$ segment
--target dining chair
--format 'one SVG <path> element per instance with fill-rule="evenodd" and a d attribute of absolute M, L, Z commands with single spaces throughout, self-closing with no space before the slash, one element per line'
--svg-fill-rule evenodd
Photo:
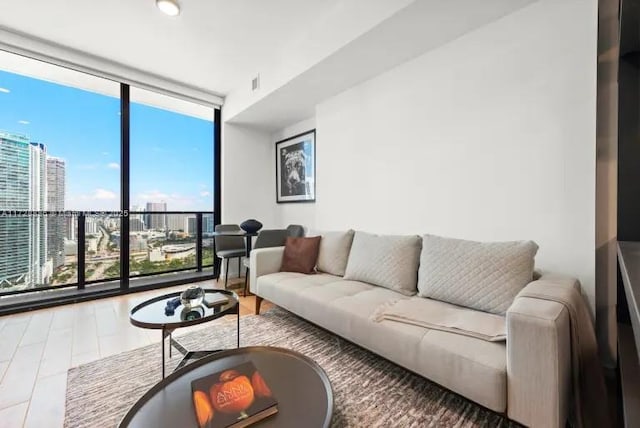
<path fill-rule="evenodd" d="M 304 237 L 305 235 L 304 227 L 301 225 L 296 225 L 292 224 L 287 227 L 288 236 L 291 237 Z"/>
<path fill-rule="evenodd" d="M 238 269 L 238 275 L 240 278 L 241 259 L 246 255 L 245 238 L 242 236 L 215 236 L 214 241 L 216 254 L 223 262 L 226 260 L 225 282 L 224 286 L 226 290 L 227 288 L 229 265 L 229 259 L 239 258 Z M 230 224 L 221 224 L 215 226 L 215 232 L 242 232 L 242 229 L 238 225 Z"/>
<path fill-rule="evenodd" d="M 288 233 L 288 229 L 267 229 L 259 232 L 253 249 L 284 246 Z M 250 258 L 245 258 L 243 262 L 246 269 L 245 283 L 244 288 L 244 296 L 247 296 L 247 291 L 250 263 Z"/>

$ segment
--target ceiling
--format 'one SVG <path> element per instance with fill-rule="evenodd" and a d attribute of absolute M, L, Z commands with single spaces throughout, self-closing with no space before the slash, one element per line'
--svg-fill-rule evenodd
<path fill-rule="evenodd" d="M 179 17 L 171 18 L 161 13 L 155 6 L 155 0 L 0 0 L 0 27 L 21 32 L 179 82 L 214 93 L 224 95 L 240 85 L 250 85 L 250 80 L 264 63 L 283 55 L 288 46 L 304 39 L 311 20 L 321 21 L 339 7 L 342 0 L 180 0 L 182 11 Z"/>

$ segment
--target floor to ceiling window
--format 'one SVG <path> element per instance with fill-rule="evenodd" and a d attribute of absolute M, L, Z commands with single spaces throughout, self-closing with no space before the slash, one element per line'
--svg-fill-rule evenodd
<path fill-rule="evenodd" d="M 132 276 L 163 272 L 196 269 L 199 262 L 197 257 L 209 257 L 210 239 L 202 237 L 204 225 L 210 228 L 210 222 L 203 223 L 203 215 L 208 220 L 213 212 L 213 145 L 214 109 L 139 88 L 130 87 L 130 234 L 132 238 L 130 249 L 130 271 Z M 199 246 L 203 248 L 202 256 L 196 251 Z M 212 261 L 206 261 L 205 265 L 212 266 Z"/>
<path fill-rule="evenodd" d="M 77 218 L 74 213 L 82 210 L 118 212 L 119 208 L 120 179 L 118 169 L 120 154 L 119 84 L 114 82 L 0 51 L 0 212 L 0 292 L 69 284 L 78 282 L 77 249 Z M 102 222 L 96 222 L 95 230 L 91 230 L 89 242 L 100 237 L 105 229 Z"/>
<path fill-rule="evenodd" d="M 0 295 L 58 287 L 83 286 L 117 279 L 189 270 L 202 270 L 213 265 L 212 241 L 209 233 L 213 231 L 214 215 L 213 189 L 214 173 L 214 109 L 138 88 L 130 88 L 131 103 L 122 108 L 121 89 L 127 87 L 121 83 L 0 51 Z M 123 111 L 130 124 L 129 144 L 123 143 Z M 126 175 L 121 165 L 124 153 L 131 161 Z M 122 194 L 129 194 L 130 206 L 122 206 Z M 129 233 L 122 236 L 122 221 L 127 221 Z"/>

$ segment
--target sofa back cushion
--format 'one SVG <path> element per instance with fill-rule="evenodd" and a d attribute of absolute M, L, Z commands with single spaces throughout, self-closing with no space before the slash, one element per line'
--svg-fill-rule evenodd
<path fill-rule="evenodd" d="M 344 276 L 355 231 L 351 230 L 336 232 L 317 232 L 321 237 L 317 265 L 317 270 L 323 272 L 339 276 Z"/>
<path fill-rule="evenodd" d="M 424 235 L 420 263 L 418 288 L 420 296 L 447 302 L 466 307 L 497 314 L 504 314 L 511 304 L 519 291 L 533 279 L 534 259 L 538 246 L 532 241 L 493 242 L 487 243 L 440 237 L 431 235 Z"/>
<path fill-rule="evenodd" d="M 421 238 L 417 236 L 405 236 L 377 235 L 361 232 L 355 233 L 344 277 L 345 279 L 361 281 L 391 289 L 405 295 L 414 295 L 417 291 L 417 275 L 421 245 Z"/>
<path fill-rule="evenodd" d="M 281 272 L 295 272 L 307 274 L 315 273 L 315 268 L 318 256 L 319 247 L 321 236 L 308 238 L 300 237 L 288 237 L 287 236 L 280 269 Z"/>

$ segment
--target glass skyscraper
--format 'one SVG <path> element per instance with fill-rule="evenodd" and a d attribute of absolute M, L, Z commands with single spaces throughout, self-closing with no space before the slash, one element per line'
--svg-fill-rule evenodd
<path fill-rule="evenodd" d="M 46 281 L 47 272 L 46 265 L 46 226 L 41 216 L 31 217 L 24 213 L 29 211 L 46 209 L 46 151 L 43 145 L 31 143 L 27 137 L 20 135 L 0 132 L 0 287 L 11 287 L 19 284 L 27 287 L 32 284 L 39 284 Z"/>
<path fill-rule="evenodd" d="M 30 277 L 28 282 L 30 285 L 43 284 L 47 282 L 52 272 L 51 264 L 47 264 L 47 233 L 46 218 L 41 215 L 33 215 L 28 218 L 30 229 Z M 28 189 L 30 200 L 29 211 L 47 211 L 47 178 L 46 174 L 47 160 L 46 147 L 42 143 L 30 142 L 30 180 Z"/>
<path fill-rule="evenodd" d="M 47 156 L 47 210 L 60 213 L 65 210 L 65 162 L 63 159 Z M 64 216 L 60 215 L 50 215 L 47 219 L 47 259 L 51 261 L 53 270 L 64 265 L 64 244 L 66 224 Z"/>
<path fill-rule="evenodd" d="M 145 223 L 147 229 L 161 230 L 165 230 L 168 226 L 168 221 L 167 214 L 150 214 L 146 214 Z M 158 213 L 167 211 L 167 204 L 164 202 L 155 203 L 153 202 L 146 202 L 146 212 L 156 212 Z"/>

